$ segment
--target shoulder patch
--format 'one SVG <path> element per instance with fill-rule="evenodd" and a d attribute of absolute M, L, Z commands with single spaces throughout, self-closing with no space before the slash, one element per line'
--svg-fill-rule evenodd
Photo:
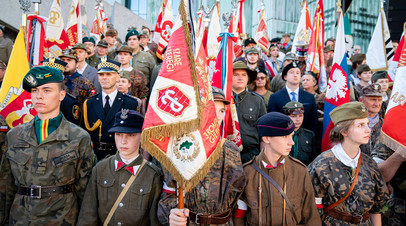
<path fill-rule="evenodd" d="M 291 158 L 289 159 L 301 165 L 306 168 L 307 168 L 307 166 L 299 160 L 294 158 L 290 156 L 287 157 Z"/>
<path fill-rule="evenodd" d="M 135 101 L 137 101 L 137 104 L 138 102 L 137 98 L 132 96 L 128 94 L 123 94 L 124 97 L 125 95 L 125 97 Z"/>
<path fill-rule="evenodd" d="M 76 97 L 72 95 L 67 92 L 66 93 L 66 97 L 70 98 L 71 99 L 77 100 L 77 98 Z"/>

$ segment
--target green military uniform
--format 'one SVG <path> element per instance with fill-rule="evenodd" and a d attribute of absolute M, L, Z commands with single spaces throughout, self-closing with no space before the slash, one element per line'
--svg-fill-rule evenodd
<path fill-rule="evenodd" d="M 241 193 L 244 189 L 246 180 L 243 171 L 238 146 L 227 140 L 223 145 L 220 155 L 205 177 L 193 188 L 185 194 L 185 208 L 188 208 L 194 215 L 198 214 L 209 215 L 223 214 L 233 210 Z M 176 186 L 176 182 L 166 169 L 163 169 L 164 175 L 164 186 L 158 208 L 158 217 L 161 223 L 165 225 L 170 224 L 168 222 L 171 209 L 176 208 L 177 203 L 175 190 Z M 231 217 L 229 221 L 222 225 L 233 225 Z M 190 219 L 189 225 L 196 225 L 194 219 Z"/>
<path fill-rule="evenodd" d="M 397 226 L 401 226 L 406 225 L 406 166 L 406 162 L 403 162 L 389 183 L 393 189 L 393 193 L 387 203 L 387 208 L 382 209 L 383 217 L 383 225 Z M 394 152 L 394 151 L 382 143 L 378 141 L 373 149 L 372 148 L 371 154 L 373 158 L 376 162 L 380 163 L 388 159 Z"/>
<path fill-rule="evenodd" d="M 150 80 L 150 76 L 154 68 L 156 62 L 153 57 L 149 53 L 139 50 L 137 53 L 133 54 L 133 58 L 131 62 L 131 66 L 135 69 L 140 71 L 144 74 L 146 79 L 147 79 L 147 84 L 149 84 Z"/>
<path fill-rule="evenodd" d="M 102 60 L 98 57 L 97 57 L 96 53 L 86 59 L 86 62 L 92 67 L 97 68 L 97 66 L 100 62 Z"/>
<path fill-rule="evenodd" d="M 4 37 L 0 37 L 0 60 L 4 62 L 4 63 L 8 65 L 9 58 L 10 58 L 13 46 L 13 42 L 9 39 Z M 4 31 L 3 34 L 4 36 Z"/>

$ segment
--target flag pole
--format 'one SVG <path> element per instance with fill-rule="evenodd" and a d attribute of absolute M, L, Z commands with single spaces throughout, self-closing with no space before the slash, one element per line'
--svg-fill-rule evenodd
<path fill-rule="evenodd" d="M 27 18 L 27 14 L 31 6 L 31 1 L 29 0 L 20 0 L 19 3 L 20 3 L 20 7 L 23 11 L 22 18 L 22 23 L 21 28 L 23 31 L 24 37 L 24 41 L 26 41 L 26 36 Z"/>
<path fill-rule="evenodd" d="M 184 203 L 184 191 L 183 187 L 178 184 L 177 195 L 177 199 L 178 203 L 177 204 L 177 208 L 182 210 L 183 209 L 185 208 Z"/>

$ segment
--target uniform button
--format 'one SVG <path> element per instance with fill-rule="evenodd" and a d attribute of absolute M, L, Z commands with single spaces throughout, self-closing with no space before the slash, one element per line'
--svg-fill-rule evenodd
<path fill-rule="evenodd" d="M 140 190 L 141 194 L 143 191 L 142 187 Z"/>
<path fill-rule="evenodd" d="M 124 182 L 122 185 L 121 183 L 121 187 L 124 188 L 125 186 Z"/>
<path fill-rule="evenodd" d="M 119 203 L 119 207 L 123 207 L 123 203 Z"/>
<path fill-rule="evenodd" d="M 120 120 L 120 124 L 123 124 L 124 123 L 123 119 L 121 122 Z"/>
<path fill-rule="evenodd" d="M 117 225 L 120 226 L 123 224 L 120 222 L 118 222 Z"/>
<path fill-rule="evenodd" d="M 111 133 L 109 136 L 110 137 L 112 137 Z"/>
<path fill-rule="evenodd" d="M 107 183 L 107 181 L 104 181 L 105 186 Z"/>

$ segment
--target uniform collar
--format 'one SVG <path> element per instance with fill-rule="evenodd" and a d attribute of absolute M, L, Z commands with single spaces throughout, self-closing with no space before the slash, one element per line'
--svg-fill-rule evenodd
<path fill-rule="evenodd" d="M 277 165 L 275 166 L 274 166 L 268 162 L 268 159 L 267 159 L 265 154 L 264 151 L 261 151 L 259 155 L 255 158 L 258 158 L 258 161 L 256 163 L 257 165 L 261 164 L 265 169 L 274 169 L 281 165 L 285 164 L 286 160 L 286 157 L 282 155 Z"/>
<path fill-rule="evenodd" d="M 119 153 L 117 151 L 116 158 L 114 161 L 115 165 L 115 171 L 118 171 L 124 168 L 125 169 L 132 174 L 135 175 L 137 172 L 143 159 L 142 155 L 140 154 L 136 157 L 128 164 L 124 163 L 120 156 L 119 157 Z"/>
<path fill-rule="evenodd" d="M 354 159 L 350 158 L 344 150 L 341 143 L 339 143 L 335 145 L 331 150 L 337 159 L 345 165 L 352 168 L 353 169 L 357 168 L 358 163 L 361 152 L 362 151 L 358 150 L 358 153 Z"/>

